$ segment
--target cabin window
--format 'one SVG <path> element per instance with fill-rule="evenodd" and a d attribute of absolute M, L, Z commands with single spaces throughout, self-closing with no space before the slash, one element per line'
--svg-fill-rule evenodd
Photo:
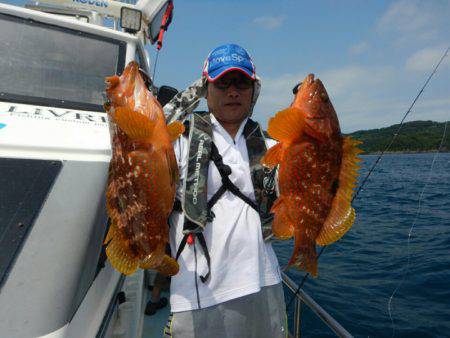
<path fill-rule="evenodd" d="M 0 94 L 3 99 L 9 101 L 60 107 L 102 111 L 103 98 L 102 94 L 105 89 L 105 77 L 121 73 L 124 67 L 125 50 L 126 44 L 120 41 L 78 31 L 0 14 L 0 30 L 2 34 L 0 45 Z"/>

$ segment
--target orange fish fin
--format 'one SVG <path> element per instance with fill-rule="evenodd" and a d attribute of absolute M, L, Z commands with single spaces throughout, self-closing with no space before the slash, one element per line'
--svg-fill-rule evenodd
<path fill-rule="evenodd" d="M 175 141 L 184 131 L 185 129 L 184 125 L 180 122 L 179 121 L 175 121 L 166 126 L 169 134 L 169 138 L 171 142 Z"/>
<path fill-rule="evenodd" d="M 311 247 L 310 249 L 302 254 L 302 259 L 298 266 L 297 265 L 298 269 L 302 269 L 307 272 L 311 274 L 313 277 L 317 277 L 318 269 L 318 261 L 317 254 L 315 248 Z"/>
<path fill-rule="evenodd" d="M 164 258 L 165 254 L 165 246 L 163 243 L 159 243 L 159 244 L 154 251 L 153 251 L 145 257 L 139 262 L 139 267 L 143 269 L 154 269 L 159 266 L 160 266 Z"/>
<path fill-rule="evenodd" d="M 179 173 L 178 166 L 175 155 L 173 151 L 167 151 L 166 154 L 166 158 L 168 163 L 168 167 L 171 180 L 171 184 L 175 184 L 178 183 L 179 179 Z"/>
<path fill-rule="evenodd" d="M 164 254 L 163 260 L 160 265 L 161 266 L 156 267 L 156 270 L 163 275 L 168 276 L 172 276 L 178 273 L 179 269 L 179 266 L 176 260 L 166 254 L 165 256 Z"/>
<path fill-rule="evenodd" d="M 296 268 L 305 270 L 315 277 L 317 274 L 317 259 L 316 246 L 314 240 L 314 232 L 311 224 L 316 221 L 307 212 L 301 211 L 298 214 L 297 223 L 294 230 L 294 247 L 292 255 L 288 263 L 288 266 L 295 266 Z"/>
<path fill-rule="evenodd" d="M 302 111 L 296 108 L 291 107 L 278 112 L 274 117 L 269 120 L 268 127 L 268 132 L 271 137 L 281 142 L 290 142 L 298 138 L 302 135 L 304 128 L 305 124 L 305 120 Z"/>
<path fill-rule="evenodd" d="M 272 225 L 272 229 L 274 236 L 278 239 L 288 239 L 292 237 L 294 230 L 293 223 L 290 219 L 288 214 L 289 206 L 287 206 L 289 200 L 281 195 L 276 201 L 272 207 L 271 210 L 275 215 Z"/>
<path fill-rule="evenodd" d="M 261 164 L 262 164 L 271 168 L 275 167 L 277 165 L 281 162 L 282 158 L 283 150 L 282 145 L 283 144 L 279 143 L 268 149 L 268 150 L 261 160 Z"/>
<path fill-rule="evenodd" d="M 146 116 L 140 113 L 127 108 L 122 107 L 118 107 L 115 111 L 114 116 L 114 121 L 130 138 L 135 139 L 144 139 L 148 137 L 152 134 L 155 124 L 155 122 L 151 120 Z"/>
<path fill-rule="evenodd" d="M 179 266 L 176 260 L 166 254 L 165 255 L 164 244 L 159 244 L 156 250 L 139 262 L 139 267 L 143 269 L 153 269 L 166 276 L 172 276 L 179 272 Z"/>
<path fill-rule="evenodd" d="M 316 243 L 321 246 L 328 245 L 340 239 L 351 227 L 355 219 L 355 212 L 351 205 L 352 196 L 357 183 L 358 172 L 360 159 L 357 156 L 362 152 L 357 146 L 361 142 L 353 140 L 349 137 L 345 137 L 343 144 L 343 155 L 339 179 L 339 186 L 333 200 L 330 212 L 319 234 L 316 239 Z"/>
<path fill-rule="evenodd" d="M 109 243 L 108 244 L 106 250 L 106 254 L 112 266 L 117 270 L 125 275 L 129 275 L 135 272 L 138 266 L 138 258 L 133 255 L 130 249 L 126 246 L 125 242 L 118 233 L 116 225 L 113 222 L 110 227 L 107 235 L 105 240 L 105 244 Z"/>

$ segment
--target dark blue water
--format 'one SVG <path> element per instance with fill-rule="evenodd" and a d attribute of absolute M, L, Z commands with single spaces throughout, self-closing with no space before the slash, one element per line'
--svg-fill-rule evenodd
<path fill-rule="evenodd" d="M 399 284 L 406 269 L 408 257 L 408 234 L 417 212 L 419 196 L 427 180 L 434 154 L 418 154 L 385 155 L 353 204 L 357 213 L 357 219 L 351 230 L 339 241 L 329 246 L 319 261 L 319 276 L 315 279 L 308 279 L 303 289 L 311 296 L 345 328 L 353 335 L 359 337 L 392 337 L 393 328 L 388 312 L 389 297 Z M 422 200 L 421 211 L 412 232 L 409 255 L 410 261 L 409 270 L 403 283 L 392 300 L 391 309 L 396 337 L 450 337 L 450 153 L 440 153 L 437 158 Z M 334 336 L 333 332 L 304 305 L 302 311 L 302 337 L 323 337 Z M 282 267 L 286 264 L 292 251 L 292 241 L 273 243 Z M 362 177 L 366 174 L 369 166 L 374 163 L 376 156 L 363 156 Z M 305 273 L 292 269 L 286 273 L 298 283 Z M 288 312 L 292 326 L 293 304 Z M 285 290 L 287 301 L 291 294 Z"/>

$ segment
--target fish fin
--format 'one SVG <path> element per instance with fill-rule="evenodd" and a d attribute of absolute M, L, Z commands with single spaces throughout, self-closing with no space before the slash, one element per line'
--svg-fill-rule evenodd
<path fill-rule="evenodd" d="M 271 137 L 281 142 L 290 142 L 294 140 L 299 138 L 302 134 L 304 129 L 305 124 L 305 120 L 302 111 L 297 108 L 291 107 L 278 112 L 274 117 L 269 120 L 268 127 L 268 132 Z"/>
<path fill-rule="evenodd" d="M 122 107 L 118 107 L 115 111 L 114 117 L 114 121 L 130 138 L 135 139 L 144 139 L 148 137 L 152 134 L 155 125 L 155 121 L 150 120 L 148 117 L 140 113 L 127 108 Z"/>
<path fill-rule="evenodd" d="M 281 162 L 283 151 L 281 142 L 268 149 L 268 150 L 261 160 L 261 164 L 262 164 L 271 168 L 275 167 L 275 166 Z"/>
<path fill-rule="evenodd" d="M 138 258 L 133 255 L 130 249 L 126 246 L 125 242 L 118 233 L 116 225 L 113 223 L 110 227 L 107 235 L 105 240 L 105 244 L 108 243 L 106 250 L 106 254 L 112 266 L 117 270 L 125 275 L 129 275 L 135 272 L 138 266 Z"/>
<path fill-rule="evenodd" d="M 312 246 L 309 247 L 308 250 L 302 250 L 302 257 L 300 263 L 297 265 L 298 269 L 302 269 L 307 272 L 311 274 L 313 277 L 317 277 L 318 269 L 318 259 L 316 250 L 315 246 L 312 241 Z"/>
<path fill-rule="evenodd" d="M 153 269 L 166 276 L 172 276 L 179 272 L 179 266 L 176 260 L 171 257 L 165 253 L 164 244 L 159 244 L 155 251 L 151 253 L 146 257 L 139 262 L 139 267 L 143 269 Z"/>
<path fill-rule="evenodd" d="M 169 174 L 171 179 L 171 185 L 174 184 L 178 183 L 179 179 L 179 171 L 178 166 L 175 155 L 173 151 L 166 151 L 166 159 L 168 163 Z"/>
<path fill-rule="evenodd" d="M 170 141 L 172 142 L 176 140 L 184 131 L 185 129 L 184 125 L 180 122 L 179 121 L 175 121 L 166 126 L 168 130 Z"/>
<path fill-rule="evenodd" d="M 165 256 L 164 254 L 163 260 L 160 265 L 161 266 L 156 267 L 156 270 L 163 275 L 168 276 L 172 276 L 178 273 L 179 269 L 179 265 L 175 259 L 171 257 L 166 254 Z"/>
<path fill-rule="evenodd" d="M 287 212 L 290 208 L 286 205 L 288 200 L 281 195 L 276 201 L 270 210 L 275 214 L 272 226 L 272 231 L 275 237 L 282 240 L 291 238 L 293 236 L 294 230 L 293 222 L 291 221 Z"/>
<path fill-rule="evenodd" d="M 310 273 L 313 277 L 317 277 L 317 259 L 316 246 L 314 240 L 314 231 L 311 225 L 316 220 L 305 212 L 301 211 L 298 214 L 298 219 L 294 231 L 294 247 L 292 255 L 288 263 L 288 266 L 294 266 L 298 269 L 302 269 Z"/>
<path fill-rule="evenodd" d="M 159 243 L 159 244 L 154 251 L 153 251 L 145 257 L 139 262 L 139 267 L 143 269 L 155 269 L 159 266 L 160 266 L 164 258 L 165 254 L 165 245 L 161 243 Z"/>
<path fill-rule="evenodd" d="M 338 189 L 332 203 L 330 212 L 319 234 L 316 239 L 316 243 L 321 246 L 328 245 L 340 239 L 351 227 L 355 219 L 355 212 L 351 205 L 352 196 L 357 183 L 357 179 L 360 159 L 357 157 L 362 151 L 356 146 L 362 142 L 353 140 L 349 137 L 345 137 L 343 144 L 343 155 L 339 179 Z"/>

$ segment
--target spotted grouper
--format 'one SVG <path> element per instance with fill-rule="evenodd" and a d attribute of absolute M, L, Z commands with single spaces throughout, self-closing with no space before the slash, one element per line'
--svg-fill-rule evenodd
<path fill-rule="evenodd" d="M 337 116 L 329 97 L 322 82 L 311 74 L 302 82 L 290 107 L 279 112 L 269 120 L 268 132 L 271 137 L 279 141 L 274 147 L 270 148 L 262 160 L 263 164 L 272 168 L 279 164 L 279 196 L 271 210 L 274 214 L 273 231 L 275 238 L 286 239 L 295 236 L 293 253 L 287 265 L 303 269 L 315 276 L 317 275 L 317 261 L 316 244 L 323 246 L 337 241 L 351 228 L 355 218 L 355 212 L 351 205 L 351 199 L 356 184 L 359 159 L 357 155 L 361 152 L 357 147 L 359 142 L 342 136 Z"/>
<path fill-rule="evenodd" d="M 107 86 L 106 93 L 108 101 L 105 106 L 109 118 L 112 152 L 107 191 L 107 210 L 111 220 L 109 230 L 105 241 L 107 245 L 106 254 L 113 267 L 126 275 L 132 274 L 138 267 L 144 269 L 154 269 L 165 275 L 175 275 L 178 271 L 179 267 L 176 261 L 164 252 L 169 239 L 168 218 L 173 206 L 178 175 L 178 169 L 172 143 L 185 129 L 179 121 L 166 126 L 162 107 L 147 88 L 145 84 L 136 62 L 131 62 L 126 68 L 121 76 L 113 76 L 106 79 Z"/>

